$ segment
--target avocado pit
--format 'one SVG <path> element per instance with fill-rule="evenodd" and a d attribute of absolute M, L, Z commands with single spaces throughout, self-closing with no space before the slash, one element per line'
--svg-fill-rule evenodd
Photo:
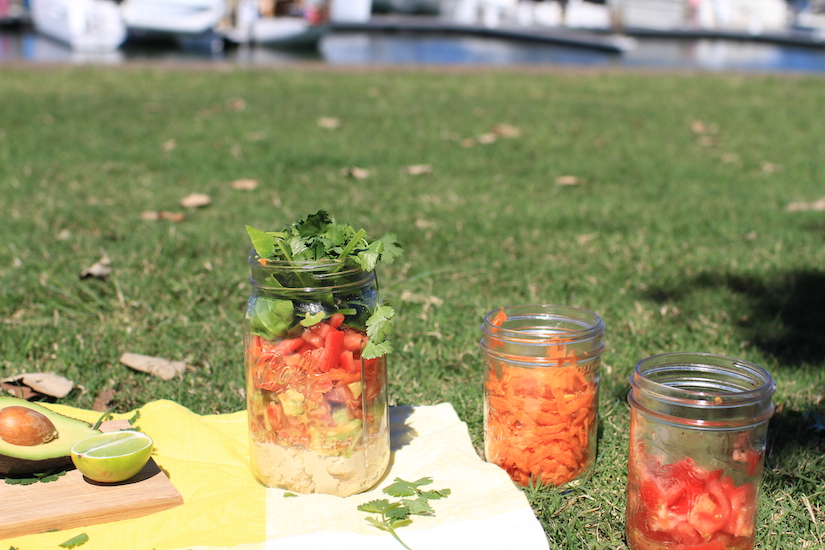
<path fill-rule="evenodd" d="M 36 446 L 50 442 L 58 437 L 58 432 L 51 420 L 43 414 L 33 409 L 21 406 L 8 406 L 0 410 L 0 439 L 12 445 L 25 446 Z"/>

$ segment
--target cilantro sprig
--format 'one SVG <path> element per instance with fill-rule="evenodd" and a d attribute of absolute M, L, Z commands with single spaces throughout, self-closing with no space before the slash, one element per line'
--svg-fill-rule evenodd
<path fill-rule="evenodd" d="M 378 517 L 369 516 L 365 518 L 373 526 L 392 535 L 398 543 L 408 550 L 412 550 L 398 536 L 396 529 L 413 523 L 412 516 L 433 516 L 435 513 L 429 501 L 445 498 L 451 493 L 451 489 L 429 490 L 422 490 L 421 487 L 431 484 L 434 480 L 430 477 L 425 477 L 411 483 L 400 478 L 395 478 L 394 482 L 381 490 L 386 494 L 401 500 L 378 499 L 359 505 L 357 509 L 364 512 L 378 515 Z"/>
<path fill-rule="evenodd" d="M 338 223 L 325 210 L 320 210 L 278 231 L 263 231 L 246 225 L 257 259 L 264 265 L 270 262 L 283 262 L 297 266 L 314 262 L 332 261 L 338 264 L 331 269 L 332 274 L 347 268 L 358 268 L 366 272 L 374 271 L 379 263 L 391 264 L 402 254 L 403 250 L 394 233 L 387 233 L 376 239 L 369 238 L 364 229 L 356 229 L 350 225 Z M 362 352 L 362 357 L 368 360 L 391 353 L 392 347 L 388 339 L 392 329 L 394 311 L 388 304 L 370 308 L 365 298 L 355 296 L 345 303 L 337 303 L 331 297 L 321 305 L 294 304 L 290 301 L 263 297 L 258 299 L 249 321 L 253 331 L 267 339 L 285 336 L 297 322 L 305 327 L 321 321 L 336 311 L 343 313 L 360 328 L 366 330 L 369 340 Z M 272 285 L 288 288 L 308 288 L 314 286 L 299 269 L 278 279 L 272 279 Z M 307 308 L 302 317 L 296 319 L 295 310 Z M 361 310 L 366 312 L 365 317 L 360 317 Z"/>
<path fill-rule="evenodd" d="M 387 233 L 376 239 L 368 238 L 364 229 L 357 230 L 350 225 L 337 223 L 325 210 L 319 210 L 277 232 L 266 232 L 247 226 L 246 227 L 256 253 L 261 259 L 293 263 L 300 262 L 309 262 L 327 259 L 342 261 L 341 267 L 354 266 L 360 267 L 363 271 L 373 271 L 379 261 L 389 264 L 402 254 L 403 250 L 394 233 Z"/>

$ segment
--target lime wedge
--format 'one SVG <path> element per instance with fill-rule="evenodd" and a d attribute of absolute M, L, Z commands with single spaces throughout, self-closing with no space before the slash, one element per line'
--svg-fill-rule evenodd
<path fill-rule="evenodd" d="M 142 432 L 132 431 L 119 431 L 99 434 L 79 441 L 71 448 L 71 458 L 78 470 L 91 480 L 106 483 L 120 482 L 129 479 L 137 474 L 149 460 L 153 449 L 153 442 L 151 438 Z"/>

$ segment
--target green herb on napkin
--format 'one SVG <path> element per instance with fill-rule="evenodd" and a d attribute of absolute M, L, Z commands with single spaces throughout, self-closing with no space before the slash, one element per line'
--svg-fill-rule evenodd
<path fill-rule="evenodd" d="M 364 518 L 376 528 L 391 534 L 406 550 L 411 550 L 398 536 L 395 529 L 412 523 L 412 516 L 433 516 L 435 512 L 428 501 L 446 498 L 451 493 L 450 489 L 433 490 L 427 491 L 420 488 L 433 482 L 432 477 L 426 477 L 413 482 L 409 482 L 396 477 L 393 483 L 382 490 L 385 494 L 401 499 L 393 502 L 387 499 L 377 499 L 358 506 L 359 511 L 381 515 L 377 518 L 373 517 Z"/>

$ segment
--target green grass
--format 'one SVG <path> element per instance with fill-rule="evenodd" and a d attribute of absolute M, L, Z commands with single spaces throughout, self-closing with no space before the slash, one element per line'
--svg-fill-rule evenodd
<path fill-rule="evenodd" d="M 224 413 L 244 408 L 240 318 L 249 292 L 245 224 L 276 229 L 320 207 L 374 235 L 395 230 L 406 248 L 402 260 L 379 271 L 382 295 L 398 312 L 390 370 L 391 404 L 452 403 L 481 447 L 481 356 L 477 345 L 482 314 L 497 306 L 535 302 L 572 305 L 598 312 L 608 325 L 601 394 L 599 457 L 595 477 L 583 490 L 527 492 L 554 548 L 621 549 L 624 543 L 624 486 L 628 435 L 627 378 L 638 359 L 667 351 L 717 352 L 753 361 L 769 369 L 778 381 L 758 531 L 759 549 L 825 548 L 825 434 L 812 428 L 825 409 L 825 211 L 787 212 L 788 203 L 825 198 L 825 82 L 821 77 L 501 70 L 419 71 L 256 69 L 169 70 L 86 68 L 0 70 L 0 372 L 56 371 L 79 385 L 62 403 L 90 408 L 99 393 L 112 388 L 118 410 L 127 411 L 155 399 L 172 399 L 199 413 Z M 182 378 L 166 382 L 126 369 L 117 359 L 127 351 L 186 361 L 190 367 Z M 190 212 L 183 223 L 142 220 L 141 211 L 183 211 L 178 202 L 193 191 L 211 195 L 212 205 Z M 502 122 L 519 128 L 520 137 L 464 148 L 459 139 L 479 136 Z M 109 280 L 79 279 L 79 274 L 106 253 L 114 268 Z M 238 192 L 229 183 L 240 178 L 258 178 L 259 189 Z M 340 173 L 350 166 L 370 169 L 370 178 L 358 181 Z M 411 177 L 402 167 L 430 163 L 432 174 Z M 339 117 L 342 126 L 332 131 L 317 125 L 319 117 Z M 577 176 L 580 185 L 556 185 L 561 175 Z M 706 132 L 692 131 L 693 121 L 704 121 Z"/>

